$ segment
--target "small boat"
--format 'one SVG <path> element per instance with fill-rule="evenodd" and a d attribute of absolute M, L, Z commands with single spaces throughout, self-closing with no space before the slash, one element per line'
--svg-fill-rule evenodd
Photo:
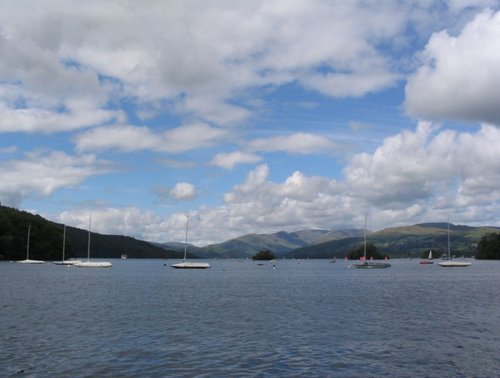
<path fill-rule="evenodd" d="M 210 264 L 209 263 L 197 262 L 188 262 L 187 259 L 187 247 L 188 229 L 188 225 L 189 217 L 188 215 L 186 222 L 185 240 L 183 261 L 180 263 L 172 264 L 171 267 L 177 269 L 203 269 L 210 268 Z"/>
<path fill-rule="evenodd" d="M 362 258 L 361 259 L 361 263 L 357 264 L 353 264 L 351 265 L 355 268 L 362 269 L 381 269 L 391 267 L 391 264 L 371 261 L 367 261 L 366 256 L 366 251 L 367 241 L 366 234 L 367 224 L 366 215 L 365 217 L 365 223 L 364 244 L 364 254 Z"/>
<path fill-rule="evenodd" d="M 38 260 L 33 260 L 29 259 L 29 255 L 30 237 L 30 232 L 31 226 L 30 224 L 28 228 L 27 245 L 27 255 L 25 260 L 21 260 L 17 261 L 17 263 L 26 264 L 43 264 L 46 262 Z"/>
<path fill-rule="evenodd" d="M 66 225 L 64 225 L 63 232 L 63 243 L 62 256 L 62 260 L 60 261 L 56 261 L 52 262 L 56 265 L 65 266 L 71 266 L 81 262 L 81 260 L 75 260 L 71 259 L 69 260 L 65 260 L 65 245 L 66 229 Z"/>
<path fill-rule="evenodd" d="M 420 264 L 433 264 L 432 257 L 432 250 L 430 250 L 429 253 L 428 259 L 426 260 L 422 260 L 421 259 Z"/>
<path fill-rule="evenodd" d="M 122 260 L 126 260 L 128 257 L 126 254 L 122 254 L 121 257 Z"/>
<path fill-rule="evenodd" d="M 88 246 L 87 261 L 81 262 L 74 264 L 74 266 L 81 268 L 107 268 L 112 266 L 113 265 L 109 262 L 90 261 L 90 239 L 91 231 L 90 233 L 91 225 L 91 218 L 89 215 L 89 220 L 88 241 Z"/>
<path fill-rule="evenodd" d="M 450 229 L 449 220 L 448 223 L 448 260 L 443 261 L 438 263 L 441 267 L 467 267 L 471 265 L 471 263 L 470 262 L 462 261 L 454 261 L 451 259 L 450 244 Z"/>

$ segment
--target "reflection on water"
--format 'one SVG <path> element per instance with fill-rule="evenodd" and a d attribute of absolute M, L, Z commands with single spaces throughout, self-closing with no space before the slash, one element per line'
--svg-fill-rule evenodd
<path fill-rule="evenodd" d="M 175 270 L 165 266 L 161 260 L 114 260 L 112 269 L 85 270 L 47 264 L 40 266 L 0 263 L 0 320 L 2 327 L 0 338 L 0 376 L 60 377 L 97 376 L 143 377 L 184 376 L 326 376 L 345 377 L 372 376 L 424 377 L 463 376 L 497 376 L 500 365 L 496 343 L 500 336 L 500 309 L 496 292 L 500 284 L 500 263 L 476 261 L 466 269 L 445 269 L 435 265 L 420 265 L 417 260 L 392 260 L 392 268 L 381 270 L 351 270 L 343 260 L 331 265 L 328 260 L 278 261 L 275 270 L 270 262 L 260 266 L 250 261 L 221 260 L 211 261 L 212 268 L 207 270 Z"/>

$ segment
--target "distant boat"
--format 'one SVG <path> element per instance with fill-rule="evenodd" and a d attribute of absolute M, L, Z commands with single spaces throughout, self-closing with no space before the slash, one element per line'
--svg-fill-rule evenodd
<path fill-rule="evenodd" d="M 210 264 L 208 263 L 192 262 L 188 262 L 187 259 L 187 247 L 188 229 L 188 225 L 189 217 L 188 215 L 186 222 L 185 240 L 184 247 L 184 257 L 182 262 L 180 263 L 172 264 L 171 267 L 178 269 L 203 269 L 210 268 Z"/>
<path fill-rule="evenodd" d="M 87 261 L 85 262 L 80 262 L 76 264 L 73 265 L 80 268 L 105 268 L 110 267 L 113 265 L 109 262 L 104 262 L 90 261 L 90 250 L 91 222 L 91 218 L 89 215 L 89 219 L 88 240 L 88 246 Z"/>
<path fill-rule="evenodd" d="M 122 254 L 121 257 L 122 260 L 126 260 L 128 257 L 126 254 Z"/>
<path fill-rule="evenodd" d="M 450 241 L 450 225 L 448 220 L 448 260 L 443 261 L 438 263 L 440 266 L 445 267 L 466 267 L 471 265 L 471 263 L 470 262 L 460 261 L 455 261 L 451 260 Z"/>
<path fill-rule="evenodd" d="M 362 258 L 361 259 L 361 263 L 357 264 L 353 264 L 352 266 L 359 269 L 381 269 L 391 267 L 391 264 L 387 263 L 382 263 L 370 261 L 367 261 L 366 251 L 367 247 L 366 233 L 367 227 L 367 219 L 365 214 L 365 222 L 364 243 L 364 254 Z"/>
<path fill-rule="evenodd" d="M 75 260 L 71 259 L 69 260 L 65 260 L 65 245 L 66 229 L 66 225 L 64 225 L 63 232 L 63 243 L 62 256 L 62 260 L 60 261 L 54 261 L 53 263 L 56 265 L 63 265 L 67 266 L 74 265 L 78 263 L 81 263 L 81 260 Z"/>
<path fill-rule="evenodd" d="M 421 259 L 420 264 L 433 264 L 434 262 L 432 260 L 432 250 L 430 250 L 429 253 L 428 259 L 426 260 L 422 260 Z"/>
<path fill-rule="evenodd" d="M 29 255 L 30 237 L 30 232 L 31 226 L 30 224 L 28 228 L 27 245 L 27 255 L 25 260 L 16 261 L 18 262 L 16 263 L 27 264 L 44 264 L 44 261 L 37 260 L 33 260 L 29 259 Z"/>

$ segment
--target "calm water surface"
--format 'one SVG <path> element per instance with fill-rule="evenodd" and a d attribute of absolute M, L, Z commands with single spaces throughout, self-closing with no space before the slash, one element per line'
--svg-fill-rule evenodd
<path fill-rule="evenodd" d="M 420 265 L 417 260 L 392 260 L 392 268 L 381 270 L 351 270 L 343 260 L 334 264 L 326 260 L 288 260 L 262 266 L 250 261 L 221 260 L 211 261 L 212 268 L 207 270 L 174 270 L 160 260 L 114 260 L 111 269 L 83 269 L 52 265 L 25 265 L 0 262 L 0 376 L 33 377 L 196 377 L 361 377 L 366 376 L 421 377 L 500 377 L 499 341 L 500 337 L 500 262 L 474 261 L 469 268 L 442 268 L 437 265 Z"/>

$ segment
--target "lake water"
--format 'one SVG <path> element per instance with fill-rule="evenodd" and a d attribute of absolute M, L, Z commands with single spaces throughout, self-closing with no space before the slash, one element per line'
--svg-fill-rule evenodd
<path fill-rule="evenodd" d="M 420 265 L 418 260 L 393 260 L 391 268 L 379 270 L 350 269 L 344 260 L 334 264 L 326 260 L 285 260 L 260 266 L 251 261 L 220 260 L 210 261 L 212 268 L 205 270 L 176 270 L 169 267 L 171 260 L 114 260 L 111 269 L 84 269 L 51 265 L 26 265 L 0 262 L 0 376 L 33 377 L 333 377 L 492 377 L 500 375 L 500 262 L 474 261 L 469 268 L 442 268 L 437 265 Z"/>

